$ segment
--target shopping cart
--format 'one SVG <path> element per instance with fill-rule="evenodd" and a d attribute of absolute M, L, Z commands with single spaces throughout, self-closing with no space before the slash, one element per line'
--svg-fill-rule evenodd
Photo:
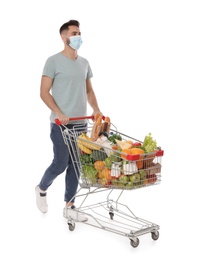
<path fill-rule="evenodd" d="M 136 148 L 143 143 L 143 142 L 119 132 L 116 127 L 112 124 L 108 135 L 103 143 L 92 141 L 90 137 L 93 129 L 93 116 L 88 117 L 70 118 L 70 121 L 86 119 L 87 124 L 83 125 L 75 125 L 71 130 L 61 124 L 59 120 L 55 120 L 56 124 L 60 127 L 65 144 L 68 145 L 69 150 L 76 175 L 79 181 L 79 188 L 75 194 L 75 198 L 80 197 L 82 198 L 80 206 L 76 208 L 77 216 L 74 220 L 73 216 L 68 216 L 68 226 L 70 231 L 75 230 L 75 223 L 78 222 L 78 214 L 84 214 L 88 217 L 88 221 L 84 222 L 85 224 L 124 236 L 129 238 L 131 246 L 135 248 L 139 245 L 139 236 L 150 233 L 153 240 L 159 239 L 159 225 L 138 217 L 131 211 L 127 205 L 120 203 L 120 197 L 125 190 L 133 190 L 159 184 L 161 180 L 162 157 L 164 152 L 159 146 L 155 151 L 150 153 L 136 154 L 126 153 L 127 149 L 117 149 L 109 137 L 116 136 L 123 143 L 132 143 L 137 145 Z M 90 204 L 87 202 L 90 196 L 100 192 L 108 192 L 104 201 Z M 116 195 L 116 199 L 110 198 Z"/>

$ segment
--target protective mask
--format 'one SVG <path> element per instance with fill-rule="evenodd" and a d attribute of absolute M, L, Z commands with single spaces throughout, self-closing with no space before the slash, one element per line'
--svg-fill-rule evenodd
<path fill-rule="evenodd" d="M 70 41 L 70 43 L 68 45 L 72 48 L 76 50 L 78 50 L 82 44 L 82 39 L 80 35 L 76 35 L 78 36 L 73 36 L 69 37 Z"/>

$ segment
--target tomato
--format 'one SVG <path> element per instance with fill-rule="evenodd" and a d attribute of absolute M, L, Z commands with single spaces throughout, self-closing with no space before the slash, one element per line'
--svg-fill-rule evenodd
<path fill-rule="evenodd" d="M 143 145 L 139 142 L 135 142 L 134 144 L 133 142 L 133 146 L 139 146 Z"/>

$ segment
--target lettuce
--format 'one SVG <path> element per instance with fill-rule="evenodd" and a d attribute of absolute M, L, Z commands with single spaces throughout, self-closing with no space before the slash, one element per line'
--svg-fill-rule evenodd
<path fill-rule="evenodd" d="M 154 151 L 157 147 L 157 145 L 156 140 L 154 140 L 151 133 L 149 133 L 146 137 L 145 135 L 144 141 L 142 146 L 144 150 L 146 153 L 150 153 Z"/>
<path fill-rule="evenodd" d="M 93 182 L 91 183 L 95 183 L 97 179 L 97 170 L 93 167 L 95 166 L 89 165 L 83 165 L 82 169 L 83 173 L 83 177 L 87 178 Z"/>

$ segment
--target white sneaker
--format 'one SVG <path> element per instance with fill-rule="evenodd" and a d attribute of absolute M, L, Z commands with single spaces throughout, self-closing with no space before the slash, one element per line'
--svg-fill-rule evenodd
<path fill-rule="evenodd" d="M 36 196 L 36 203 L 38 208 L 42 213 L 46 213 L 48 210 L 47 199 L 46 201 L 47 194 L 46 192 L 41 190 L 39 187 L 40 186 L 36 186 L 35 190 Z"/>
<path fill-rule="evenodd" d="M 71 206 L 73 207 L 68 207 L 67 209 L 66 206 L 63 210 L 63 216 L 66 218 L 70 218 L 76 221 L 83 222 L 85 222 L 89 219 L 85 216 L 86 215 L 82 213 L 75 209 L 75 206 Z"/>

